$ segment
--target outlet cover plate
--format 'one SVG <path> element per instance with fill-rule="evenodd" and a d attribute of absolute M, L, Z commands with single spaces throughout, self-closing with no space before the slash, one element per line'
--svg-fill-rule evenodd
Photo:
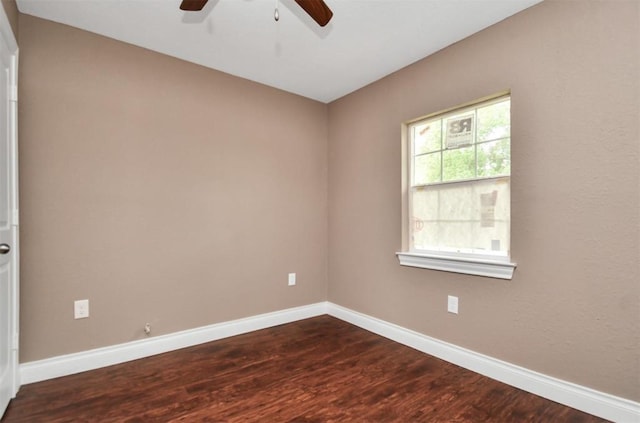
<path fill-rule="evenodd" d="M 448 296 L 447 310 L 451 313 L 458 314 L 458 297 L 454 296 Z"/>
<path fill-rule="evenodd" d="M 289 273 L 288 276 L 288 286 L 292 286 L 296 285 L 296 273 Z"/>
<path fill-rule="evenodd" d="M 87 318 L 89 317 L 89 301 L 90 300 L 86 299 L 84 300 L 80 300 L 74 301 L 74 319 L 78 319 Z"/>

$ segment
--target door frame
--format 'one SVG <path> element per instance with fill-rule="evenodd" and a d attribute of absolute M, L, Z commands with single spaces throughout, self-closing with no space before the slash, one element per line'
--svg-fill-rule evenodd
<path fill-rule="evenodd" d="M 12 183 L 9 190 L 10 200 L 12 207 L 10 221 L 12 227 L 11 236 L 11 267 L 12 271 L 9 277 L 10 304 L 12 309 L 9 316 L 10 334 L 9 344 L 10 348 L 10 376 L 12 383 L 12 399 L 16 395 L 20 387 L 19 356 L 19 245 L 18 168 L 18 129 L 17 122 L 18 108 L 17 104 L 18 98 L 18 61 L 19 51 L 16 39 L 4 8 L 0 5 L 0 41 L 8 47 L 11 58 L 9 73 L 9 102 L 8 113 L 10 164 L 10 171 L 12 178 Z"/>

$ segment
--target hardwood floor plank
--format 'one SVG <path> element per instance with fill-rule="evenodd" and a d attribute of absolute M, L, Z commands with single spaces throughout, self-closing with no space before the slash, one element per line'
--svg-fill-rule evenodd
<path fill-rule="evenodd" d="M 322 316 L 101 369 L 24 386 L 10 405 L 2 422 L 231 422 L 556 422 L 589 423 L 603 420 L 506 385 L 399 344 L 329 316 Z"/>

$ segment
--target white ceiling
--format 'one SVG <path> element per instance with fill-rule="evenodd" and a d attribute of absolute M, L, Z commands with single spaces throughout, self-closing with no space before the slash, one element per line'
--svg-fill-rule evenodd
<path fill-rule="evenodd" d="M 202 65 L 326 103 L 341 97 L 537 3 L 542 0 L 324 0 L 335 14 L 327 27 L 321 28 L 292 0 L 279 0 L 280 21 L 276 22 L 273 18 L 276 0 L 210 0 L 201 12 L 186 12 L 179 10 L 180 0 L 16 0 L 20 12 L 76 27 Z"/>

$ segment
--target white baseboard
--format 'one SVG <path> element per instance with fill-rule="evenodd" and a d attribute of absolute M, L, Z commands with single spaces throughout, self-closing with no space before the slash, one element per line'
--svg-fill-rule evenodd
<path fill-rule="evenodd" d="M 399 326 L 328 302 L 322 302 L 189 330 L 92 350 L 20 364 L 21 383 L 27 384 L 104 367 L 258 330 L 311 317 L 327 314 L 402 344 L 515 387 L 557 402 L 612 421 L 624 423 L 640 422 L 640 403 L 617 397 L 542 374 L 456 346 Z"/>
<path fill-rule="evenodd" d="M 86 351 L 20 364 L 21 384 L 27 384 L 96 369 L 200 344 L 262 329 L 321 315 L 326 314 L 326 302 L 318 303 L 221 323 L 174 333 Z"/>
<path fill-rule="evenodd" d="M 614 396 L 555 378 L 490 357 L 444 342 L 396 325 L 328 302 L 327 314 L 402 344 L 499 381 L 537 395 L 602 418 L 621 423 L 640 422 L 640 403 Z"/>

